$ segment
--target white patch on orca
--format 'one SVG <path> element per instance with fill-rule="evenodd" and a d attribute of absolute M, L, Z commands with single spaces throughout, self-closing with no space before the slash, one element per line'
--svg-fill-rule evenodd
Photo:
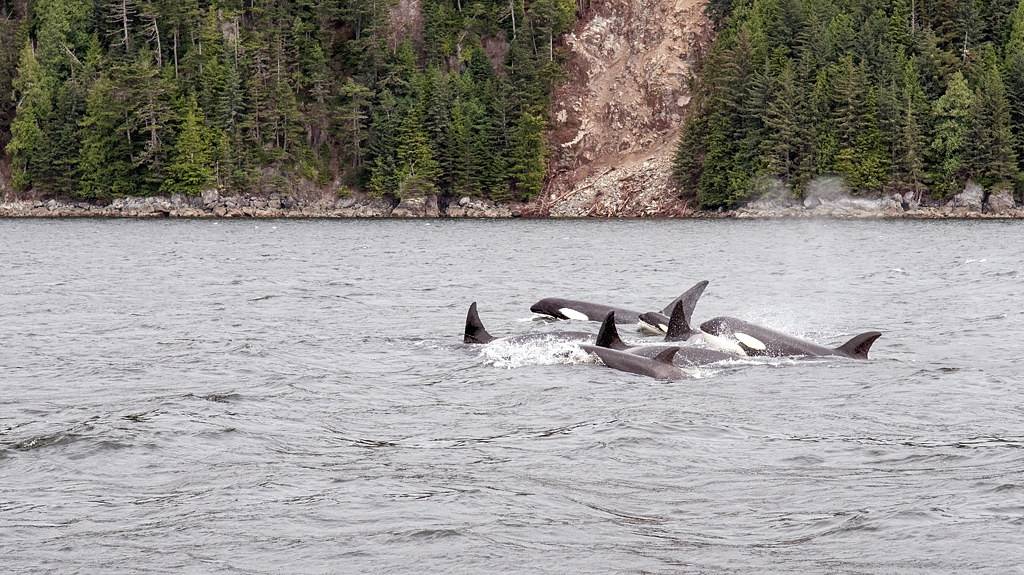
<path fill-rule="evenodd" d="M 763 351 L 767 349 L 766 345 L 758 339 L 741 332 L 735 332 L 734 335 L 737 340 L 751 349 L 759 351 Z"/>
<path fill-rule="evenodd" d="M 700 335 L 703 340 L 710 348 L 725 352 L 741 356 L 747 356 L 746 352 L 738 344 L 735 340 L 707 333 L 708 332 L 701 332 Z"/>
<path fill-rule="evenodd" d="M 558 311 L 567 319 L 572 320 L 589 321 L 590 318 L 585 314 L 570 308 L 562 308 Z"/>
<path fill-rule="evenodd" d="M 642 320 L 638 320 L 638 328 L 640 332 L 651 335 L 661 335 L 667 332 L 667 326 L 659 324 L 660 328 L 652 325 Z"/>

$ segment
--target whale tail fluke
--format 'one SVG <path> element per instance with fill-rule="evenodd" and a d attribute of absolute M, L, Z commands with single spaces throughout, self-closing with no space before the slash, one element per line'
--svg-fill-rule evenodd
<path fill-rule="evenodd" d="M 699 300 L 702 296 L 709 283 L 706 279 L 696 284 L 666 306 L 662 311 L 665 316 L 671 316 L 675 308 L 677 303 L 682 303 L 687 318 L 692 317 L 696 306 Z"/>
<path fill-rule="evenodd" d="M 614 311 L 610 311 L 603 321 L 595 343 L 596 346 L 616 350 L 624 350 L 629 347 L 621 340 L 616 327 Z"/>
<path fill-rule="evenodd" d="M 486 344 L 496 339 L 489 334 L 483 325 L 478 315 L 476 302 L 472 302 L 467 315 L 464 336 L 464 343 L 469 344 Z"/>
<path fill-rule="evenodd" d="M 689 322 L 690 315 L 686 310 L 686 305 L 683 301 L 679 301 L 675 305 L 673 310 L 672 310 L 665 339 L 666 342 L 680 341 L 684 341 L 690 337 L 694 332 L 691 328 Z"/>
<path fill-rule="evenodd" d="M 835 350 L 841 354 L 852 358 L 866 360 L 870 349 L 873 344 L 882 334 L 879 332 L 868 332 L 856 336 Z"/>

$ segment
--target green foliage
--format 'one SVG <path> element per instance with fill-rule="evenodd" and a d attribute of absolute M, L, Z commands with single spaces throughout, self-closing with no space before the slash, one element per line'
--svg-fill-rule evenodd
<path fill-rule="evenodd" d="M 103 74 L 93 83 L 88 94 L 85 115 L 80 124 L 82 131 L 82 147 L 79 166 L 81 173 L 77 191 L 78 196 L 87 199 L 104 199 L 135 193 L 135 182 L 132 176 L 132 166 L 128 144 L 122 125 L 123 119 L 115 99 L 115 84 Z"/>
<path fill-rule="evenodd" d="M 47 140 L 43 128 L 43 124 L 52 112 L 52 97 L 50 87 L 53 83 L 41 67 L 31 43 L 26 42 L 19 59 L 18 74 L 13 84 L 18 102 L 17 113 L 11 125 L 11 139 L 5 148 L 12 161 L 13 182 L 16 187 L 24 189 L 31 186 L 34 175 L 48 168 L 45 161 Z"/>
<path fill-rule="evenodd" d="M 707 8 L 721 29 L 696 82 L 688 121 L 679 140 L 673 173 L 682 195 L 694 197 L 706 208 L 730 208 L 750 198 L 762 176 L 776 179 L 799 194 L 815 176 L 841 175 L 855 193 L 908 192 L 944 197 L 960 189 L 969 177 L 987 185 L 1011 182 L 1024 184 L 1024 2 L 1013 0 L 942 2 L 861 0 L 852 3 L 833 0 L 748 0 L 711 2 Z"/>
<path fill-rule="evenodd" d="M 974 96 L 962 74 L 958 72 L 951 78 L 946 93 L 935 103 L 933 115 L 936 122 L 931 148 L 933 155 L 935 190 L 940 197 L 945 197 L 953 194 L 961 187 L 966 176 L 966 154 L 969 144 L 968 139 L 971 126 L 971 111 L 974 106 Z"/>
<path fill-rule="evenodd" d="M 549 95 L 560 73 L 558 39 L 575 22 L 574 0 L 532 0 L 512 3 L 469 0 L 424 0 L 422 37 L 392 27 L 391 3 L 372 0 L 261 2 L 170 0 L 39 0 L 13 3 L 0 1 L 0 94 L 15 94 L 15 98 L 0 98 L 0 143 L 9 155 L 19 188 L 100 200 L 126 194 L 195 193 L 207 185 L 239 190 L 258 184 L 266 188 L 286 188 L 298 179 L 323 184 L 335 180 L 390 198 L 429 194 L 524 198 L 540 191 L 546 171 L 543 131 Z"/>
<path fill-rule="evenodd" d="M 184 118 L 174 146 L 171 164 L 167 168 L 167 178 L 163 181 L 160 191 L 166 194 L 178 193 L 188 195 L 198 195 L 213 179 L 212 167 L 216 145 L 221 142 L 214 140 L 214 132 L 208 128 L 195 97 L 191 96 L 184 107 Z"/>

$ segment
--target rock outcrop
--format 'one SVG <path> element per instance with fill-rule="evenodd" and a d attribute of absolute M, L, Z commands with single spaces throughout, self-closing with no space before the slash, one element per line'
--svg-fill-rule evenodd
<path fill-rule="evenodd" d="M 981 211 L 984 206 L 984 189 L 979 185 L 973 182 L 968 182 L 963 191 L 953 197 L 948 206 L 952 208 L 962 208 L 972 211 Z"/>
<path fill-rule="evenodd" d="M 710 42 L 711 27 L 703 12 L 708 0 L 607 0 L 591 4 L 565 42 L 569 50 L 565 84 L 554 92 L 551 114 L 551 178 L 542 197 L 536 201 L 538 212 L 561 216 L 610 215 L 672 215 L 687 207 L 676 200 L 669 179 L 670 159 L 689 99 L 687 77 L 701 50 Z"/>
<path fill-rule="evenodd" d="M 991 191 L 985 204 L 985 208 L 987 212 L 998 215 L 1010 213 L 1016 209 L 1016 203 L 1014 199 L 1012 189 L 1005 187 L 997 187 Z"/>
<path fill-rule="evenodd" d="M 415 197 L 403 199 L 394 209 L 391 213 L 392 217 L 405 218 L 435 218 L 440 216 L 438 201 L 436 196 L 431 195 L 423 197 Z"/>
<path fill-rule="evenodd" d="M 457 204 L 449 205 L 446 211 L 448 217 L 459 218 L 505 218 L 513 216 L 513 212 L 510 207 L 497 204 L 488 200 L 483 200 L 466 197 L 462 197 Z"/>

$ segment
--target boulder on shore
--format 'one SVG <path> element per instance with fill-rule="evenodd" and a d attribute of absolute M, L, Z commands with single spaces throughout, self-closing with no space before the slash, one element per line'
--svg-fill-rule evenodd
<path fill-rule="evenodd" d="M 1013 191 L 1008 187 L 996 187 L 990 194 L 986 202 L 986 211 L 995 214 L 1004 214 L 1016 209 L 1016 204 L 1013 195 Z"/>
<path fill-rule="evenodd" d="M 954 196 L 948 204 L 948 207 L 955 208 L 963 208 L 972 211 L 980 212 L 983 208 L 984 194 L 983 188 L 975 182 L 971 181 L 966 184 L 964 191 Z"/>
<path fill-rule="evenodd" d="M 433 195 L 428 196 L 404 198 L 399 204 L 391 213 L 391 217 L 410 218 L 435 218 L 440 216 L 437 197 Z"/>
<path fill-rule="evenodd" d="M 467 197 L 463 197 L 457 204 L 449 205 L 446 212 L 448 217 L 459 218 L 505 218 L 512 217 L 512 210 L 505 206 L 500 206 L 492 201 Z"/>

